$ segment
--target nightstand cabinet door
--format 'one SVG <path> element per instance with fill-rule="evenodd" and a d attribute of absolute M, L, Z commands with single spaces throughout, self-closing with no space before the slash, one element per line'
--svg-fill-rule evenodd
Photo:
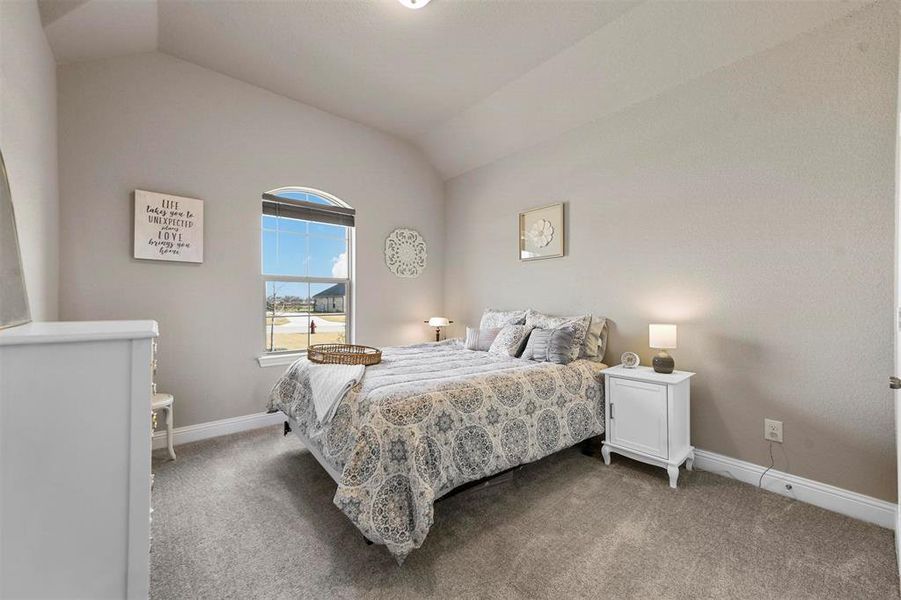
<path fill-rule="evenodd" d="M 643 382 L 614 377 L 609 380 L 612 406 L 610 424 L 610 443 L 664 459 L 668 459 L 667 398 L 667 385 Z"/>

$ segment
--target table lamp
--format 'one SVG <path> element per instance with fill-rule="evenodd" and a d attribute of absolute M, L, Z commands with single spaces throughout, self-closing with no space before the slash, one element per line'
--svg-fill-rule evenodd
<path fill-rule="evenodd" d="M 441 328 L 453 323 L 453 321 L 445 317 L 432 317 L 427 321 L 423 321 L 430 326 L 435 328 L 436 342 L 441 340 L 440 339 Z"/>
<path fill-rule="evenodd" d="M 649 347 L 660 350 L 653 358 L 652 364 L 655 372 L 665 374 L 669 374 L 673 372 L 674 368 L 674 360 L 665 350 L 677 348 L 677 326 L 673 324 L 649 324 Z"/>

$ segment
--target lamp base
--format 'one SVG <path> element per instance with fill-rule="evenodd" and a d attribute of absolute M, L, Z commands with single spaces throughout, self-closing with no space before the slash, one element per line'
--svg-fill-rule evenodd
<path fill-rule="evenodd" d="M 664 350 L 662 350 L 653 357 L 652 363 L 654 371 L 663 374 L 671 374 L 674 370 L 674 359 Z"/>

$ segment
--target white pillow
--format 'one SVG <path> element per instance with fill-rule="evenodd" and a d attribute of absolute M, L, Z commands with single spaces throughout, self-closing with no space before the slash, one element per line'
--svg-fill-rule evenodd
<path fill-rule="evenodd" d="M 489 353 L 505 356 L 515 357 L 520 354 L 532 328 L 525 325 L 508 325 L 502 328 L 488 350 Z"/>
<path fill-rule="evenodd" d="M 495 340 L 501 330 L 500 328 L 483 328 L 478 329 L 467 327 L 464 347 L 469 350 L 483 351 L 487 351 Z"/>
<path fill-rule="evenodd" d="M 520 325 L 525 323 L 527 312 L 526 310 L 500 311 L 490 308 L 486 308 L 481 318 L 479 327 L 480 329 L 491 328 L 501 328 L 507 325 Z"/>

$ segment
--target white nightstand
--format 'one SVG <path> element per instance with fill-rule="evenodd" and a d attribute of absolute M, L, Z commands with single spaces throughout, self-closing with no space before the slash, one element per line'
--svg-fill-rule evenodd
<path fill-rule="evenodd" d="M 602 452 L 605 464 L 609 465 L 611 452 L 667 469 L 671 488 L 676 488 L 680 465 L 684 462 L 687 470 L 691 470 L 694 457 L 694 449 L 690 444 L 690 379 L 695 373 L 674 370 L 673 374 L 658 374 L 650 367 L 625 368 L 621 366 L 604 369 L 606 398 L 606 438 L 603 445 Z"/>

